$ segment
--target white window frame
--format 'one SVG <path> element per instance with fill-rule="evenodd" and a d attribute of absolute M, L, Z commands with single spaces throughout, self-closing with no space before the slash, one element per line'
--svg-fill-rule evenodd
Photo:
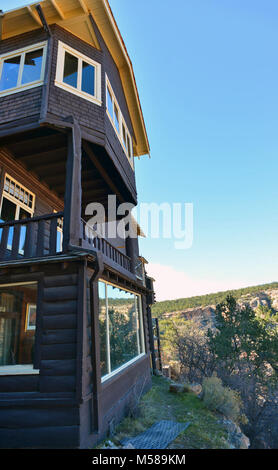
<path fill-rule="evenodd" d="M 42 85 L 44 81 L 46 60 L 47 52 L 47 45 L 48 45 L 47 41 L 43 41 L 45 42 L 38 43 L 31 46 L 16 50 L 0 56 L 0 78 L 2 75 L 3 65 L 5 60 L 18 56 L 21 56 L 19 69 L 17 86 L 6 90 L 0 91 L 0 98 L 9 95 L 40 86 Z M 41 71 L 41 75 L 39 80 L 35 81 L 25 84 L 21 84 L 22 78 L 25 59 L 25 55 L 30 52 L 38 50 L 39 49 L 43 49 L 43 54 Z"/>
<path fill-rule="evenodd" d="M 102 105 L 101 86 L 101 64 L 86 56 L 64 43 L 59 40 L 58 47 L 57 63 L 55 83 L 56 86 L 76 95 L 87 100 L 92 102 L 100 106 Z M 77 88 L 67 84 L 63 80 L 64 76 L 64 72 L 65 54 L 67 52 L 78 59 L 78 73 Z M 81 90 L 82 80 L 82 61 L 84 61 L 95 68 L 95 97 Z"/>
<path fill-rule="evenodd" d="M 124 152 L 133 170 L 134 170 L 133 142 L 128 127 L 124 118 L 112 87 L 107 75 L 106 73 L 106 112 L 120 142 L 122 146 Z M 110 115 L 108 108 L 108 89 L 112 98 L 113 110 L 113 116 Z M 114 108 L 115 104 L 119 112 L 119 132 L 115 123 Z M 129 139 L 130 145 L 130 150 L 131 154 L 129 157 L 128 146 L 129 144 L 125 145 L 123 133 L 123 125 L 126 132 L 127 139 Z"/>
<path fill-rule="evenodd" d="M 0 217 L 2 212 L 3 199 L 5 198 L 11 202 L 16 205 L 15 219 L 13 220 L 19 220 L 19 216 L 20 210 L 21 208 L 30 214 L 30 218 L 34 217 L 35 205 L 36 197 L 34 193 L 30 191 L 30 190 L 20 183 L 8 173 L 4 173 L 4 182 L 1 196 L 0 211 Z M 32 208 L 31 208 L 23 203 L 14 196 L 7 192 L 5 189 L 6 178 L 8 178 L 15 184 L 13 185 L 18 185 L 21 189 L 29 193 L 33 197 L 33 201 Z M 12 249 L 11 244 L 6 247 L 10 250 Z M 18 253 L 23 254 L 20 249 Z"/>
<path fill-rule="evenodd" d="M 110 356 L 109 328 L 108 303 L 107 290 L 107 286 L 112 286 L 132 294 L 136 297 L 139 297 L 139 321 L 140 335 L 142 339 L 142 343 L 140 346 L 139 343 L 138 331 L 137 329 L 138 345 L 138 349 L 141 345 L 142 350 L 142 354 L 138 352 L 138 356 L 137 356 L 128 362 L 124 364 L 115 370 L 107 374 L 101 378 L 101 382 L 104 383 L 122 371 L 126 369 L 131 365 L 146 355 L 146 349 L 144 331 L 143 317 L 142 306 L 142 296 L 136 292 L 123 288 L 116 284 L 114 284 L 103 279 L 99 279 L 99 281 L 105 284 L 106 311 L 106 326 L 108 323 L 108 328 L 106 331 L 107 356 L 108 362 L 108 367 L 111 371 Z M 136 304 L 138 302 L 135 300 Z"/>
<path fill-rule="evenodd" d="M 16 365 L 0 366 L 0 376 L 7 376 L 28 375 L 37 375 L 41 372 L 38 369 L 34 369 L 33 364 L 28 364 L 26 365 Z M 28 282 L 11 283 L 7 284 L 0 284 L 0 288 L 6 287 L 10 287 L 26 285 L 38 285 L 38 283 L 33 281 Z"/>

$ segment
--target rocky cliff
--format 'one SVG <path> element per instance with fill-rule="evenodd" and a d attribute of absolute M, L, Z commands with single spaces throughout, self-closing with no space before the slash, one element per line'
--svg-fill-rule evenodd
<path fill-rule="evenodd" d="M 210 328 L 214 326 L 215 319 L 215 315 L 216 305 L 206 305 L 204 306 L 196 307 L 168 313 L 164 313 L 163 318 L 167 318 L 171 319 L 177 316 L 186 320 L 192 320 L 197 322 L 205 328 Z M 278 312 L 278 289 L 277 288 L 264 290 L 255 294 L 247 294 L 243 295 L 237 300 L 238 304 L 243 305 L 249 305 L 251 308 L 256 309 L 260 306 L 266 306 L 273 309 L 274 311 Z"/>

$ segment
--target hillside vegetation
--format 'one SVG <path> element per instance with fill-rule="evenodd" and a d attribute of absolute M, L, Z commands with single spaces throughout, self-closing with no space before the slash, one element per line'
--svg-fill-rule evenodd
<path fill-rule="evenodd" d="M 138 435 L 145 431 L 158 421 L 163 420 L 169 420 L 184 423 L 190 423 L 189 427 L 177 437 L 177 439 L 169 444 L 169 449 L 226 449 L 233 448 L 229 438 L 229 432 L 222 415 L 209 410 L 202 401 L 195 394 L 191 393 L 173 394 L 169 392 L 169 382 L 165 378 L 153 376 L 153 385 L 150 391 L 142 397 L 136 417 L 127 417 L 117 428 L 113 437 L 108 440 L 119 447 L 121 440 L 128 437 L 130 438 Z M 106 445 L 103 441 L 98 448 L 102 448 Z"/>
<path fill-rule="evenodd" d="M 214 293 L 206 295 L 180 299 L 158 302 L 152 307 L 152 312 L 154 317 L 159 317 L 165 313 L 174 312 L 184 310 L 190 308 L 200 307 L 210 305 L 216 305 L 224 302 L 228 295 L 232 295 L 235 300 L 237 300 L 244 295 L 250 294 L 254 294 L 270 289 L 278 288 L 278 282 L 274 282 L 272 283 L 255 286 L 222 292 Z"/>

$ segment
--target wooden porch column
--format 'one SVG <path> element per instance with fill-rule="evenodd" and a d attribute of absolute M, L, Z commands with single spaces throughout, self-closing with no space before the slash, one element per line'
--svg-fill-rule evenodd
<path fill-rule="evenodd" d="M 81 231 L 82 227 L 81 220 L 81 205 L 82 197 L 81 174 L 82 143 L 81 138 L 81 131 L 78 123 L 74 119 L 74 123 L 72 129 L 68 135 L 68 150 L 66 170 L 66 179 L 64 205 L 64 218 L 63 241 L 63 251 L 67 251 L 70 245 L 80 246 L 80 239 L 82 238 Z"/>
<path fill-rule="evenodd" d="M 132 238 L 128 236 L 126 239 L 126 252 L 127 256 L 131 259 L 131 271 L 133 274 L 137 274 L 135 273 L 136 263 L 138 262 L 137 258 L 139 257 L 137 256 L 138 250 L 138 238 Z"/>

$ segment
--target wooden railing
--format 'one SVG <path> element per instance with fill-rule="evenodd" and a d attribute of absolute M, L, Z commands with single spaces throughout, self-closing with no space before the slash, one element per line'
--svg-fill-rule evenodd
<path fill-rule="evenodd" d="M 35 258 L 57 255 L 63 251 L 62 243 L 63 239 L 63 226 L 64 212 L 59 212 L 32 218 L 0 223 L 0 261 Z M 94 235 L 94 231 L 86 226 L 86 222 L 81 220 L 83 234 L 82 245 L 83 248 L 91 249 L 102 252 L 105 258 L 111 262 L 130 272 L 131 272 L 131 259 L 115 247 L 105 239 Z"/>
<path fill-rule="evenodd" d="M 131 261 L 129 257 L 116 248 L 109 242 L 106 239 L 96 235 L 92 228 L 89 227 L 84 220 L 82 220 L 83 230 L 83 246 L 89 248 L 102 252 L 104 256 L 113 262 L 117 264 L 126 270 L 131 272 Z"/>
<path fill-rule="evenodd" d="M 8 222 L 0 223 L 0 260 L 11 260 L 31 258 L 37 258 L 56 255 L 62 251 L 62 227 L 64 212 L 59 212 L 28 219 L 16 220 Z"/>

